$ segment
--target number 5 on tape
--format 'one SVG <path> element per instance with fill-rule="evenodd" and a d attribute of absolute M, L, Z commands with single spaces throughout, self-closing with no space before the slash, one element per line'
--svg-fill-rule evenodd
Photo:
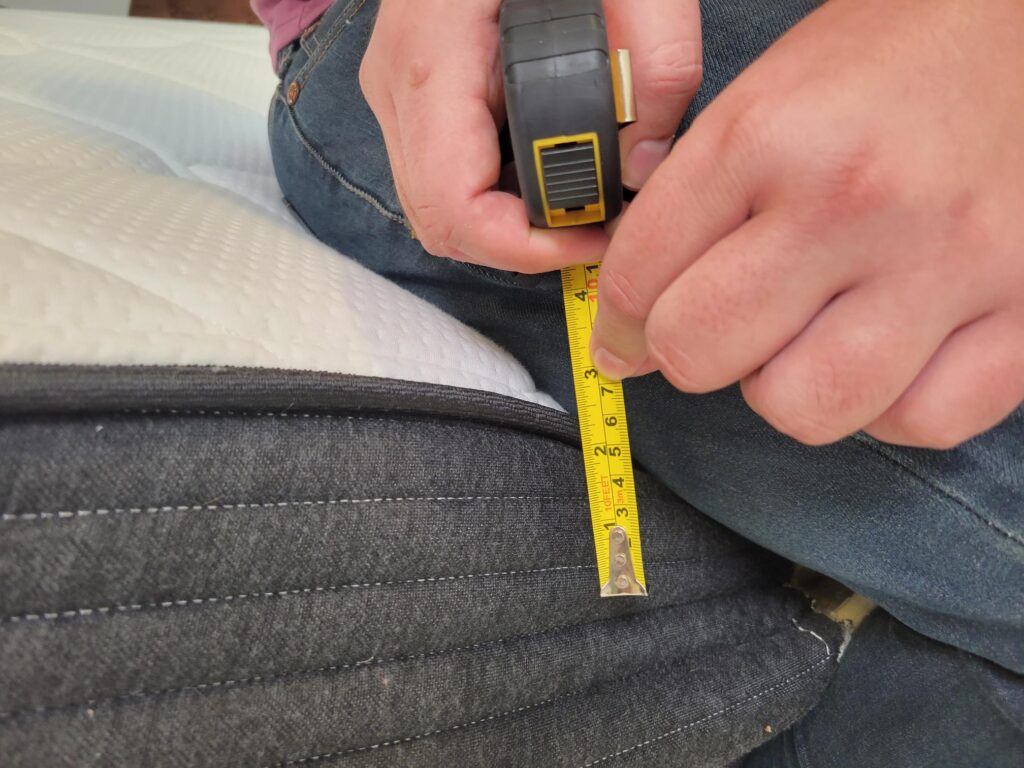
<path fill-rule="evenodd" d="M 639 521 L 622 383 L 607 379 L 596 370 L 590 357 L 589 346 L 597 304 L 597 290 L 600 264 L 586 264 L 563 269 L 561 275 L 565 310 L 587 486 L 596 553 L 601 596 L 647 596 L 641 548 Z"/>

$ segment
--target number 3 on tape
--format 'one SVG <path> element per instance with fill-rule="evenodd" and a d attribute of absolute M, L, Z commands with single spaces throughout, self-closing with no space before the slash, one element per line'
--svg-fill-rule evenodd
<path fill-rule="evenodd" d="M 622 382 L 608 380 L 597 371 L 590 357 L 589 346 L 597 304 L 597 290 L 600 265 L 595 263 L 570 267 L 562 270 L 561 278 L 590 510 L 597 558 L 600 593 L 602 597 L 647 595 L 640 540 L 639 520 Z"/>

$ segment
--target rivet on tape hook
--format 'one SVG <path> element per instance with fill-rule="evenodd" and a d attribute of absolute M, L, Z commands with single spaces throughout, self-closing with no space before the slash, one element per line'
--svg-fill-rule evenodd
<path fill-rule="evenodd" d="M 601 590 L 601 597 L 647 595 L 646 589 L 636 578 L 631 556 L 629 538 L 626 529 L 621 526 L 616 526 L 609 531 L 609 579 L 603 586 Z"/>

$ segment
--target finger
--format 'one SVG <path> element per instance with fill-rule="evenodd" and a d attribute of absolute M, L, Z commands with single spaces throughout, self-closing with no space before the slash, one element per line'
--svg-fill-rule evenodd
<path fill-rule="evenodd" d="M 995 426 L 1024 402 L 1024 350 L 1020 341 L 1024 336 L 1024 315 L 1003 313 L 984 317 L 960 328 L 948 338 L 910 387 L 885 413 L 865 429 L 869 434 L 887 443 L 937 449 L 951 448 Z"/>
<path fill-rule="evenodd" d="M 758 215 L 718 242 L 664 291 L 653 306 L 644 329 L 648 353 L 667 379 L 678 389 L 694 393 L 711 391 L 732 384 L 763 365 L 799 334 L 833 297 L 851 287 L 865 267 L 856 259 L 842 259 L 822 241 L 802 236 L 803 229 L 775 211 Z"/>
<path fill-rule="evenodd" d="M 930 299 L 938 289 L 935 285 L 887 279 L 856 287 L 832 301 L 796 339 L 758 371 L 743 380 L 741 389 L 750 406 L 776 429 L 804 443 L 816 445 L 831 443 L 861 429 L 887 410 L 910 385 L 957 322 L 942 315 L 949 310 Z"/>
<path fill-rule="evenodd" d="M 444 59 L 435 62 L 414 59 L 403 84 L 393 90 L 405 170 L 404 185 L 420 229 L 417 233 L 428 252 L 519 272 L 540 272 L 600 257 L 607 245 L 607 236 L 598 228 L 550 231 L 531 228 L 523 201 L 497 189 L 502 168 L 497 128 L 488 101 L 487 72 L 467 61 Z M 473 51 L 463 41 L 458 45 L 438 45 L 439 50 L 449 49 Z"/>
<path fill-rule="evenodd" d="M 605 230 L 610 238 L 614 237 L 623 218 L 632 203 L 624 201 L 619 215 L 613 219 L 605 223 Z"/>
<path fill-rule="evenodd" d="M 400 138 L 392 100 L 388 95 L 376 109 L 375 116 L 381 129 L 392 173 L 392 178 L 399 201 L 414 236 L 418 238 L 417 232 L 422 226 L 418 221 L 406 190 L 404 181 L 406 174 Z"/>
<path fill-rule="evenodd" d="M 701 83 L 702 63 L 700 9 L 697 0 L 604 0 L 610 47 L 629 49 L 633 65 L 633 81 L 637 104 L 638 121 L 622 132 L 620 142 L 623 161 L 623 184 L 638 190 L 667 156 L 684 113 Z"/>
<path fill-rule="evenodd" d="M 698 125 L 680 140 L 671 156 L 653 175 L 622 218 L 606 254 L 600 275 L 598 308 L 591 348 L 596 366 L 611 379 L 633 375 L 647 354 L 644 329 L 647 316 L 657 297 L 702 254 L 746 220 L 762 173 L 762 164 L 725 146 L 706 121 L 703 128 Z"/>
<path fill-rule="evenodd" d="M 390 93 L 380 79 L 381 68 L 373 38 L 370 43 L 361 63 L 358 75 L 361 90 L 366 101 L 373 112 L 381 132 L 392 174 L 392 179 L 400 204 L 414 236 L 418 225 L 410 202 L 404 187 L 405 170 L 403 156 L 400 150 L 400 139 L 393 100 Z"/>

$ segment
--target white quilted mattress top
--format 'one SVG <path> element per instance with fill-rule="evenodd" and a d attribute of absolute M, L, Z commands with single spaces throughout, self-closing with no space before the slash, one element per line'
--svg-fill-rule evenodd
<path fill-rule="evenodd" d="M 266 56 L 266 33 L 257 27 L 0 10 L 0 362 L 31 363 L 255 366 L 326 371 L 395 378 L 488 390 L 557 407 L 508 353 L 469 328 L 316 241 L 289 216 L 273 176 L 266 133 L 266 111 L 275 82 Z"/>

